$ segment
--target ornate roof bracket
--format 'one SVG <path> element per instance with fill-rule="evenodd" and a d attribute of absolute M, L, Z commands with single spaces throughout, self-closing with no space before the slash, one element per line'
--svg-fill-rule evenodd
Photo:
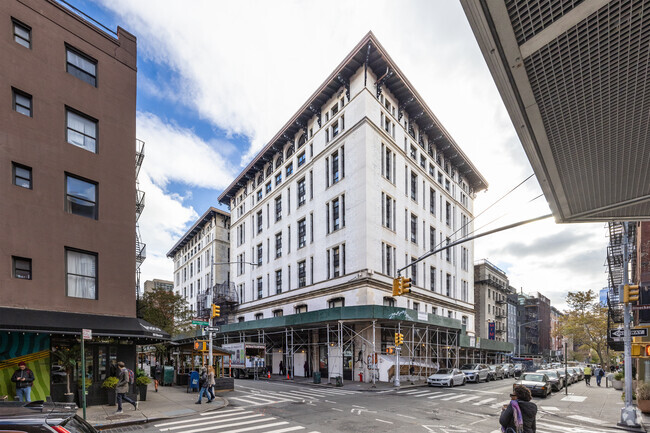
<path fill-rule="evenodd" d="M 337 77 L 338 81 L 345 87 L 347 100 L 349 103 L 350 99 L 350 85 L 349 80 L 344 78 L 341 74 L 338 74 Z"/>
<path fill-rule="evenodd" d="M 422 111 L 414 117 L 412 119 L 413 121 L 417 121 L 418 119 L 424 115 L 424 111 Z"/>
<path fill-rule="evenodd" d="M 399 105 L 398 110 L 398 121 L 401 121 L 403 114 L 404 107 L 408 104 L 414 101 L 415 98 L 412 95 L 410 98 Z"/>
<path fill-rule="evenodd" d="M 382 92 L 382 87 L 381 87 L 386 80 L 392 76 L 393 72 L 390 68 L 391 67 L 387 67 L 385 72 L 383 76 L 378 79 L 375 84 L 376 86 L 376 96 L 378 99 Z"/>
<path fill-rule="evenodd" d="M 364 87 L 367 86 L 367 72 L 369 60 L 371 45 L 370 41 L 368 44 L 366 56 L 364 64 Z"/>
<path fill-rule="evenodd" d="M 322 107 L 315 108 L 311 105 L 309 105 L 308 109 L 314 114 L 316 115 L 317 119 L 318 126 L 321 127 L 321 113 Z"/>
<path fill-rule="evenodd" d="M 285 133 L 282 134 L 282 135 L 284 139 L 288 141 L 289 143 L 293 143 L 294 140 L 291 138 Z"/>

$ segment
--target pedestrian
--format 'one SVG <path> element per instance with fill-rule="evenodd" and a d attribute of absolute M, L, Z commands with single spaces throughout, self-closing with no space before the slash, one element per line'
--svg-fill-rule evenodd
<path fill-rule="evenodd" d="M 598 366 L 595 371 L 597 386 L 600 387 L 601 385 L 601 381 L 605 373 L 604 369 L 600 366 Z"/>
<path fill-rule="evenodd" d="M 590 366 L 588 364 L 584 369 L 584 375 L 585 381 L 587 386 L 590 386 L 590 381 L 592 374 L 592 370 Z"/>
<path fill-rule="evenodd" d="M 211 397 L 210 401 L 215 399 L 214 388 L 216 384 L 215 377 L 215 371 L 213 367 L 214 366 L 208 366 L 208 391 Z"/>
<path fill-rule="evenodd" d="M 138 410 L 138 403 L 126 395 L 129 389 L 130 380 L 130 376 L 129 372 L 125 367 L 124 362 L 120 361 L 117 364 L 119 370 L 118 377 L 118 383 L 116 387 L 117 401 L 118 408 L 115 414 L 119 414 L 123 413 L 122 406 L 122 402 L 123 400 L 130 403 L 134 406 L 134 410 Z"/>
<path fill-rule="evenodd" d="M 26 363 L 21 361 L 18 365 L 19 369 L 15 371 L 11 378 L 11 381 L 16 383 L 16 397 L 18 397 L 20 401 L 25 402 L 31 402 L 31 389 L 35 378 L 33 373 L 30 369 L 26 367 Z"/>
<path fill-rule="evenodd" d="M 155 367 L 154 368 L 154 374 L 153 372 L 154 382 L 155 392 L 158 392 L 158 389 L 159 383 L 161 379 L 161 374 L 162 370 L 159 363 L 157 362 Z"/>
<path fill-rule="evenodd" d="M 279 369 L 280 375 L 284 375 L 284 364 L 282 360 L 281 360 L 279 364 Z"/>
<path fill-rule="evenodd" d="M 503 408 L 499 421 L 501 427 L 501 431 L 505 433 L 536 433 L 536 421 L 537 405 L 531 402 L 531 392 L 524 386 L 518 385 L 514 387 L 514 392 L 510 394 L 511 400 L 508 405 Z"/>
<path fill-rule="evenodd" d="M 200 390 L 198 400 L 195 404 L 202 404 L 202 399 L 204 395 L 208 398 L 208 403 L 212 403 L 212 399 L 209 394 L 207 390 L 209 385 L 208 386 L 209 381 L 207 371 L 205 367 L 202 367 L 200 376 L 199 383 Z"/>
<path fill-rule="evenodd" d="M 305 360 L 304 365 L 304 371 L 305 377 L 310 377 L 309 364 L 307 360 Z"/>

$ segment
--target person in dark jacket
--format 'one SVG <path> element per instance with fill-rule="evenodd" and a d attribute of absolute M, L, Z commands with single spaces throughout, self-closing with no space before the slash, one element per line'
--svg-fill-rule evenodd
<path fill-rule="evenodd" d="M 515 404 L 518 405 L 521 412 L 523 427 L 523 433 L 536 433 L 536 421 L 537 405 L 531 402 L 531 392 L 524 386 L 519 385 L 515 387 L 514 392 L 511 396 L 512 400 L 508 406 L 502 411 L 499 421 L 503 431 L 511 432 L 507 429 L 512 429 L 513 432 L 517 432 L 516 420 L 515 417 L 516 413 Z"/>
<path fill-rule="evenodd" d="M 201 368 L 201 373 L 199 381 L 199 386 L 200 388 L 198 400 L 195 404 L 201 404 L 204 394 L 208 399 L 208 403 L 212 403 L 212 398 L 208 392 L 209 386 L 209 378 L 206 367 Z"/>
<path fill-rule="evenodd" d="M 35 379 L 33 372 L 27 368 L 25 362 L 19 362 L 19 369 L 15 371 L 10 380 L 16 384 L 16 395 L 20 401 L 27 402 L 31 402 L 31 396 L 30 398 L 31 390 L 32 386 Z"/>

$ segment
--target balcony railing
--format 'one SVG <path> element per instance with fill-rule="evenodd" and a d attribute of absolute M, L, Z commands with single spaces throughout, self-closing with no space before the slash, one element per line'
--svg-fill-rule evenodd
<path fill-rule="evenodd" d="M 136 221 L 138 220 L 144 209 L 145 205 L 145 192 L 141 190 L 136 190 Z"/>

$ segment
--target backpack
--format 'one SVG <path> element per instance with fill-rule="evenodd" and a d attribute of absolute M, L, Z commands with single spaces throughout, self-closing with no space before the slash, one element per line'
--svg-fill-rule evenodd
<path fill-rule="evenodd" d="M 134 373 L 132 370 L 127 368 L 128 376 L 128 383 L 130 384 L 134 384 L 135 380 Z"/>

